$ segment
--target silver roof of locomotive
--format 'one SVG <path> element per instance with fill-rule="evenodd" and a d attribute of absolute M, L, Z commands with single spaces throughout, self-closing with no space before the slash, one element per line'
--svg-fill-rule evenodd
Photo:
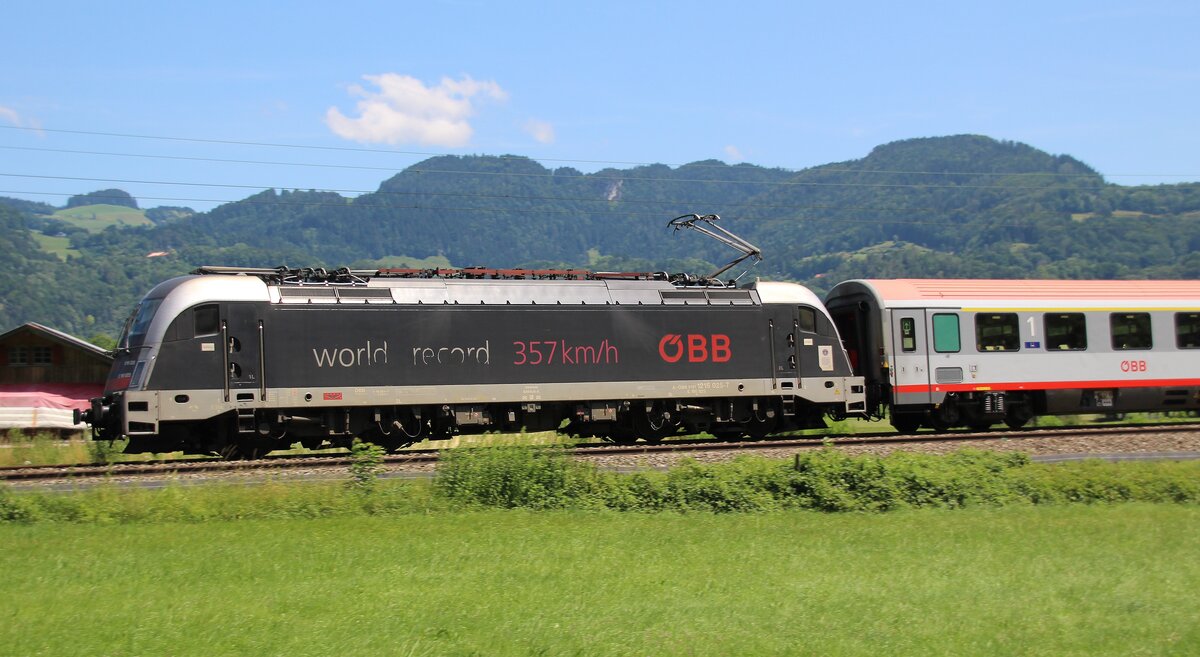
<path fill-rule="evenodd" d="M 582 304 L 661 305 L 757 305 L 763 302 L 755 288 L 695 287 L 678 287 L 666 281 L 622 280 L 506 280 L 377 278 L 358 285 L 334 284 L 271 284 L 268 289 L 272 302 L 290 304 L 393 304 L 476 305 L 576 305 Z"/>
<path fill-rule="evenodd" d="M 170 317 L 188 307 L 201 303 L 223 301 L 262 301 L 287 304 L 323 304 L 548 305 L 610 304 L 633 305 L 714 305 L 802 304 L 822 308 L 822 301 L 808 288 L 794 283 L 756 281 L 739 288 L 715 286 L 680 286 L 664 280 L 556 280 L 417 278 L 373 278 L 353 283 L 282 283 L 266 280 L 260 276 L 239 274 L 179 276 L 159 284 L 146 295 L 147 299 L 165 298 L 160 314 Z"/>
<path fill-rule="evenodd" d="M 679 285 L 663 279 L 645 280 L 606 278 L 581 280 L 559 279 L 483 279 L 427 277 L 374 277 L 343 282 L 293 282 L 276 280 L 252 273 L 227 273 L 189 275 L 165 281 L 150 291 L 145 298 L 166 298 L 159 314 L 166 318 L 196 304 L 219 301 L 261 301 L 284 304 L 540 305 L 717 305 L 802 304 L 824 309 L 821 300 L 806 287 L 793 283 L 756 281 L 739 288 L 711 285 Z"/>

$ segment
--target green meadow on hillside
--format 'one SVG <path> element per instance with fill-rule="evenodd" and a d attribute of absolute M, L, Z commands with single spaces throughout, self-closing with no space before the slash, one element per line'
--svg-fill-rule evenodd
<path fill-rule="evenodd" d="M 143 211 L 127 207 L 114 205 L 98 204 L 59 210 L 53 214 L 52 218 L 87 229 L 89 232 L 98 233 L 111 226 L 149 226 L 153 223 L 146 218 Z"/>
<path fill-rule="evenodd" d="M 65 261 L 68 256 L 77 256 L 81 253 L 78 250 L 70 248 L 70 238 L 62 236 L 52 236 L 34 231 L 30 231 L 31 236 L 43 251 L 55 255 L 61 260 Z"/>

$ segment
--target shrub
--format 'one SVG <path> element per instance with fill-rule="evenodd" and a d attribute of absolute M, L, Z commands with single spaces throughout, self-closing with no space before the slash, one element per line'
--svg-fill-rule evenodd
<path fill-rule="evenodd" d="M 583 493 L 588 487 L 585 483 L 594 479 L 586 466 L 577 463 L 566 457 L 561 448 L 490 447 L 486 448 L 462 448 L 444 452 L 439 462 L 435 488 L 450 500 L 463 504 L 508 508 L 529 508 L 538 509 L 561 508 L 568 506 L 574 493 Z"/>
<path fill-rule="evenodd" d="M 786 509 L 807 509 L 831 512 L 881 512 L 901 508 L 1131 502 L 1200 504 L 1200 462 L 1083 462 L 1038 465 L 1023 454 L 963 451 L 944 456 L 897 453 L 885 457 L 848 455 L 830 448 L 801 453 L 792 461 L 745 457 L 717 465 L 686 461 L 666 472 L 642 471 L 629 474 L 602 471 L 572 459 L 559 447 L 498 447 L 452 450 L 444 454 L 434 483 L 378 481 L 378 465 L 382 454 L 371 446 L 357 447 L 350 485 L 269 483 L 252 486 L 170 486 L 162 492 L 102 486 L 73 493 L 18 493 L 0 485 L 0 523 L 59 522 L 104 523 L 225 520 L 245 518 L 305 518 L 425 512 L 463 506 L 538 509 L 594 509 L 647 512 L 764 512 Z"/>
<path fill-rule="evenodd" d="M 348 485 L 353 489 L 365 495 L 374 492 L 379 476 L 384 470 L 383 461 L 385 453 L 384 448 L 375 444 L 355 439 L 351 447 L 350 466 L 350 478 Z"/>

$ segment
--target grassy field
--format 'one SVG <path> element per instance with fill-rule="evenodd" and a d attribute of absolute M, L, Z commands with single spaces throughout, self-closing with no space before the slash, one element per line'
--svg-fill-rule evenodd
<path fill-rule="evenodd" d="M 70 248 L 70 240 L 66 237 L 49 236 L 39 232 L 31 231 L 30 233 L 32 237 L 43 251 L 55 255 L 61 260 L 66 260 L 68 256 L 77 256 L 81 254 L 78 250 Z"/>
<path fill-rule="evenodd" d="M 111 444 L 105 441 L 94 441 L 80 437 L 63 438 L 47 433 L 28 435 L 14 429 L 0 435 L 0 467 L 9 467 L 31 465 L 55 465 L 109 462 L 142 461 L 158 458 L 179 458 L 185 456 L 180 452 L 159 455 L 147 454 L 124 454 L 119 451 L 124 448 L 125 441 L 116 441 Z"/>
<path fill-rule="evenodd" d="M 99 204 L 60 210 L 52 214 L 53 218 L 84 228 L 91 232 L 100 232 L 110 226 L 118 225 L 135 226 L 153 224 L 150 220 L 146 218 L 143 211 L 122 206 Z"/>
<path fill-rule="evenodd" d="M 855 514 L 780 513 L 747 515 L 481 512 L 390 517 L 101 526 L 65 525 L 0 525 L 0 654 L 8 655 L 743 655 L 1192 655 L 1200 653 L 1200 628 L 1196 621 L 1200 572 L 1194 541 L 1200 534 L 1200 509 L 1188 506 L 1119 505 Z"/>

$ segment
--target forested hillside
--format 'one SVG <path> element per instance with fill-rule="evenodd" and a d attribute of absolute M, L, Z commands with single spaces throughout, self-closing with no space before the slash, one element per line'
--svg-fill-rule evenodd
<path fill-rule="evenodd" d="M 82 335 L 115 332 L 136 299 L 158 280 L 204 265 L 367 267 L 404 262 L 505 266 L 584 266 L 593 268 L 705 272 L 734 254 L 700 234 L 670 235 L 665 222 L 689 212 L 721 214 L 725 226 L 762 247 L 766 259 L 751 275 L 803 281 L 822 292 L 839 280 L 866 276 L 1060 278 L 1196 278 L 1200 273 L 1200 184 L 1130 187 L 1108 184 L 1093 170 L 1069 156 L 1053 156 L 1027 145 L 972 135 L 900 141 L 878 147 L 862 159 L 795 171 L 705 161 L 674 168 L 658 164 L 584 174 L 571 168 L 550 169 L 526 158 L 507 156 L 434 157 L 384 180 L 376 192 L 351 199 L 327 192 L 268 190 L 198 215 L 183 207 L 146 210 L 162 224 L 89 232 L 46 218 L 55 209 L 7 198 L 0 202 L 0 255 L 11 265 L 0 272 L 0 331 L 30 319 Z M 51 232 L 68 240 L 71 251 L 43 252 Z M 92 193 L 110 199 L 120 189 Z"/>

